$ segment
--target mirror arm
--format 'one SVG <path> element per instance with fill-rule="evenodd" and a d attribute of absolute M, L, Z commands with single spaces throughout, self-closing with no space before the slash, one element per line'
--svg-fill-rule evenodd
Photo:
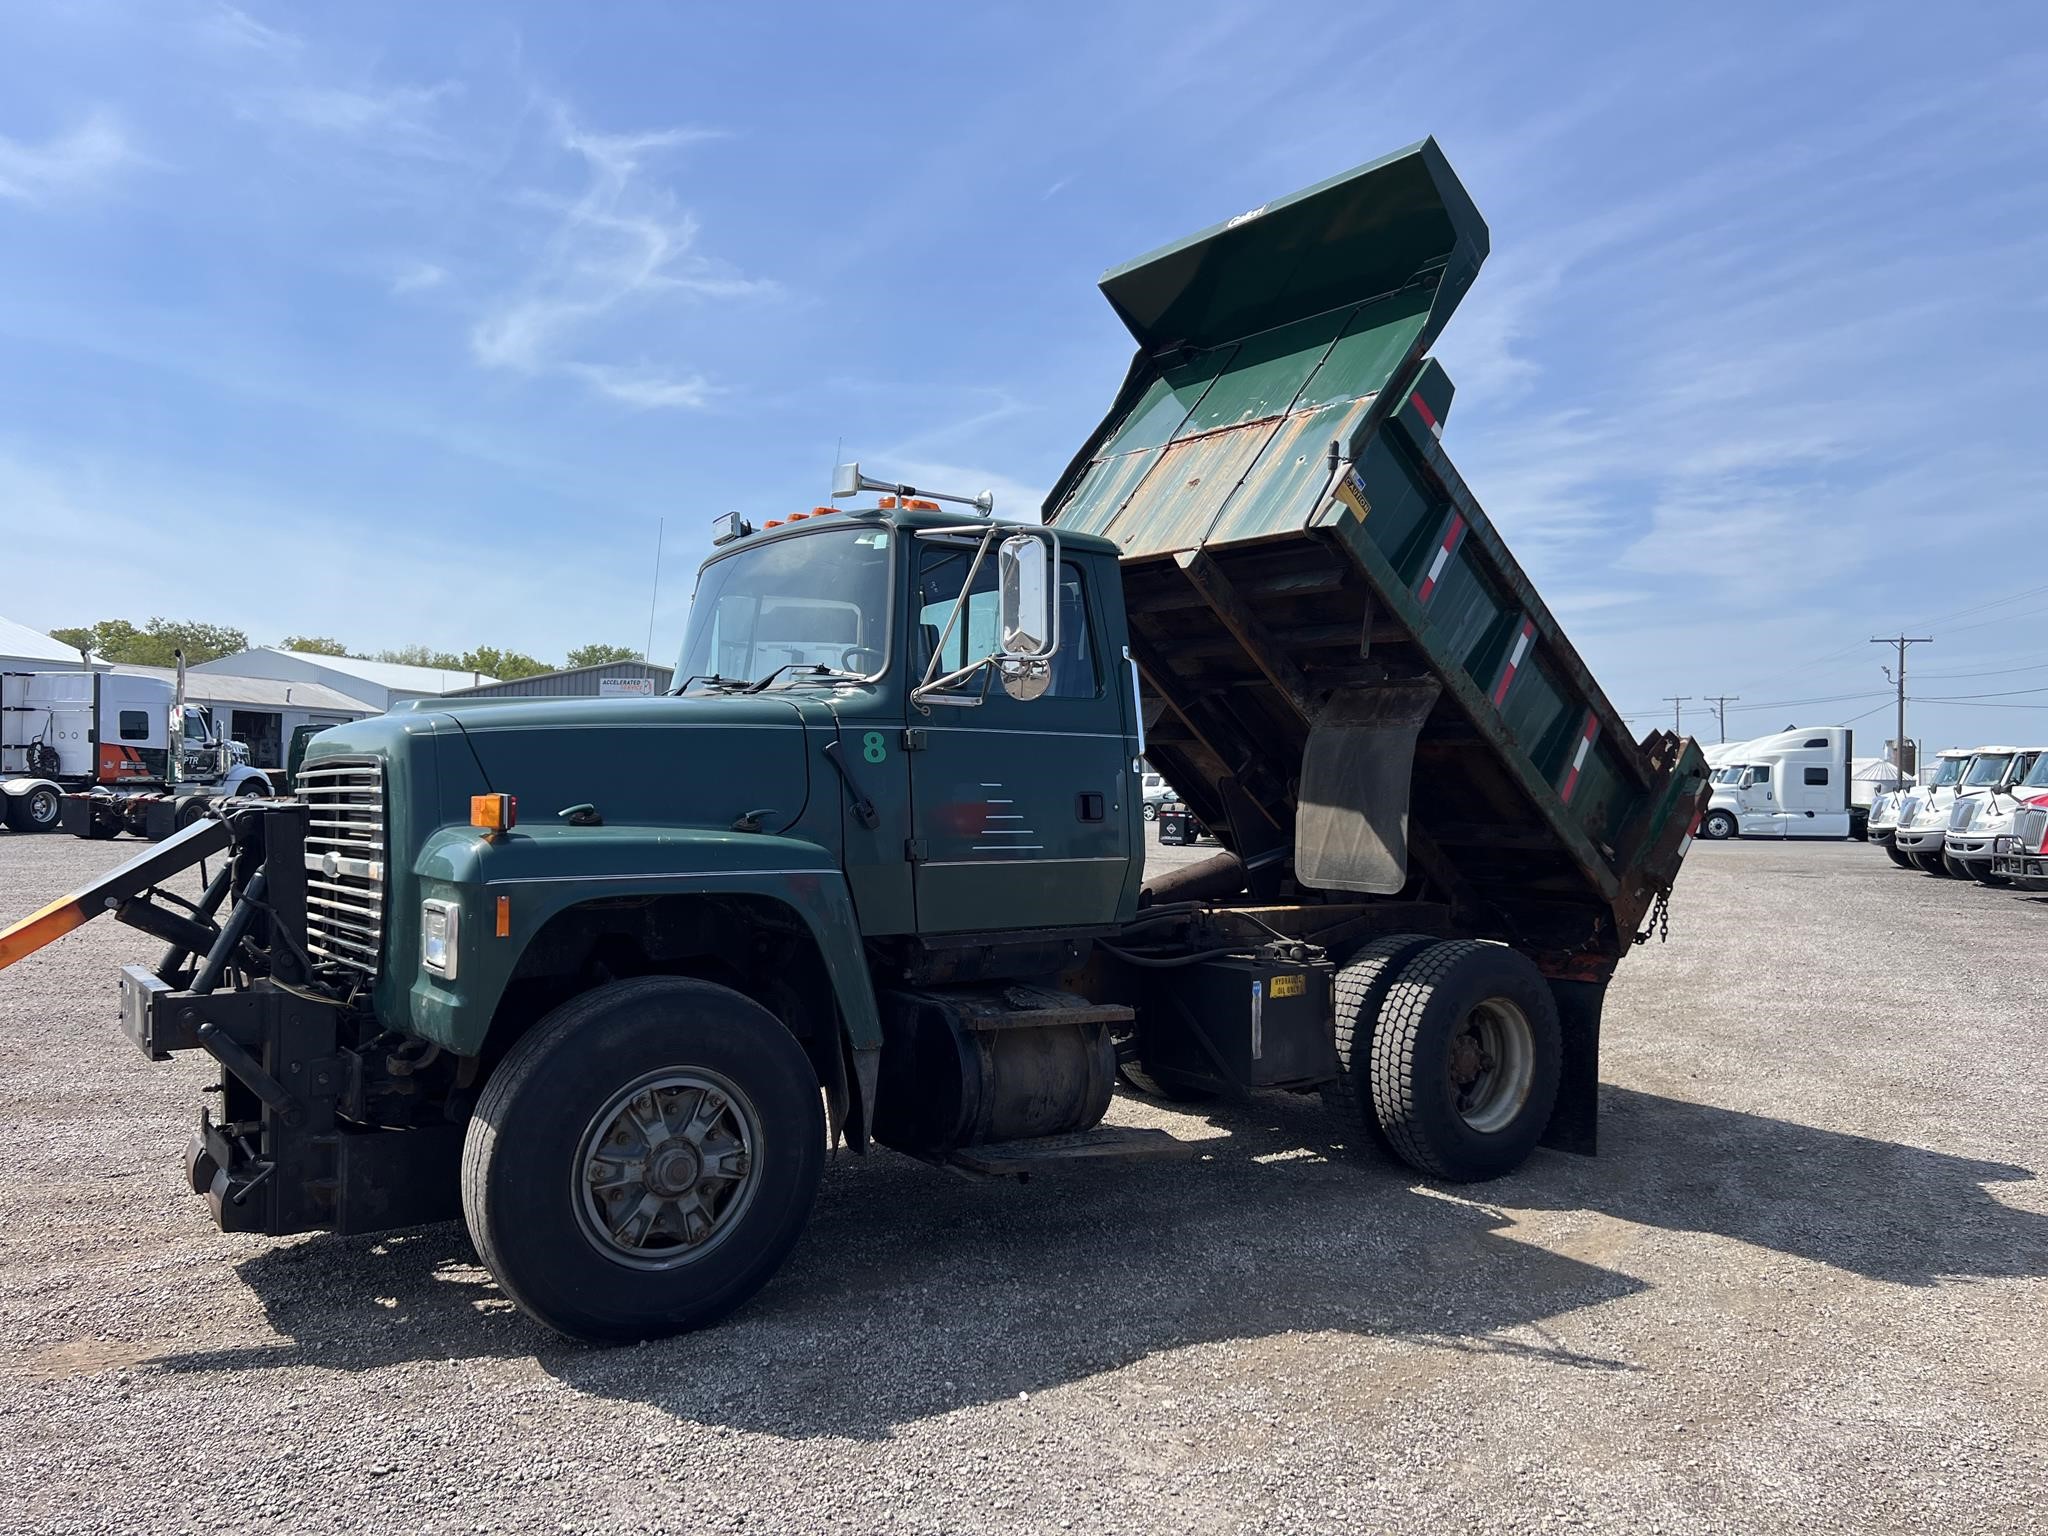
<path fill-rule="evenodd" d="M 997 530 L 992 526 L 983 534 L 959 594 L 956 598 L 927 667 L 925 677 L 914 692 L 921 692 L 933 687 L 935 674 L 947 642 L 964 609 L 965 602 Z M 955 676 L 965 675 L 970 668 Z"/>

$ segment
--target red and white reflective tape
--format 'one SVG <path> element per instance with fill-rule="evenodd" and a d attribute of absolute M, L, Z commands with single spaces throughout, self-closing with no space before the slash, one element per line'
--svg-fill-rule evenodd
<path fill-rule="evenodd" d="M 1461 515 L 1455 513 L 1417 594 L 1418 602 L 1428 602 L 1465 529 L 1465 523 Z"/>
<path fill-rule="evenodd" d="M 1572 758 L 1570 768 L 1560 793 L 1563 801 L 1569 804 L 1573 796 L 1589 751 L 1598 733 L 1598 723 L 1593 711 L 1587 710 L 1577 747 Z"/>
<path fill-rule="evenodd" d="M 1496 708 L 1501 706 L 1520 665 L 1525 658 L 1532 643 L 1534 632 L 1533 620 L 1524 619 L 1492 696 L 1492 702 Z"/>
<path fill-rule="evenodd" d="M 1682 860 L 1688 852 L 1697 834 L 1703 815 L 1703 811 L 1695 814 L 1687 833 L 1678 846 L 1677 855 Z"/>
<path fill-rule="evenodd" d="M 1435 437 L 1440 440 L 1443 432 L 1442 425 L 1418 391 L 1411 393 L 1410 403 Z"/>

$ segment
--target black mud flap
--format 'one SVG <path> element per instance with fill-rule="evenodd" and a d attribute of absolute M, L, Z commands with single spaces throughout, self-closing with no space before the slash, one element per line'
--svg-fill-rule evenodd
<path fill-rule="evenodd" d="M 1441 687 L 1432 677 L 1338 692 L 1312 725 L 1303 758 L 1295 833 L 1295 874 L 1302 884 L 1317 889 L 1392 895 L 1407 883 L 1407 829 L 1413 758 L 1420 727 L 1437 701 Z"/>

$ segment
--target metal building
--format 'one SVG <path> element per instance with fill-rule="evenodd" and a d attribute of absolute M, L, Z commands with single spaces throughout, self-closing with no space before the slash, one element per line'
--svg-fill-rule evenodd
<path fill-rule="evenodd" d="M 455 690 L 443 696 L 453 698 L 520 697 L 589 697 L 654 695 L 668 691 L 674 670 L 667 666 L 632 660 L 564 670 Z"/>

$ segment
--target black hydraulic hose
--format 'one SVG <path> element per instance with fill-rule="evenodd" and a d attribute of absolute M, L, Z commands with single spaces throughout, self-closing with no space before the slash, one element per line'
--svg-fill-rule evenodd
<path fill-rule="evenodd" d="M 1183 967 L 1222 957 L 1245 953 L 1242 946 L 1202 951 L 1183 956 L 1167 957 L 1146 956 L 1098 941 L 1099 947 L 1119 960 L 1137 967 L 1162 969 Z"/>
<path fill-rule="evenodd" d="M 228 892 L 232 874 L 232 861 L 224 861 L 222 870 L 209 881 L 198 903 L 190 909 L 197 920 L 210 921 Z M 166 951 L 156 970 L 158 977 L 168 983 L 190 958 L 192 951 L 183 945 L 173 944 Z"/>
<path fill-rule="evenodd" d="M 263 903 L 267 885 L 266 875 L 259 871 L 250 881 L 243 894 L 224 924 L 189 990 L 194 995 L 206 995 L 216 989 L 222 976 Z"/>

